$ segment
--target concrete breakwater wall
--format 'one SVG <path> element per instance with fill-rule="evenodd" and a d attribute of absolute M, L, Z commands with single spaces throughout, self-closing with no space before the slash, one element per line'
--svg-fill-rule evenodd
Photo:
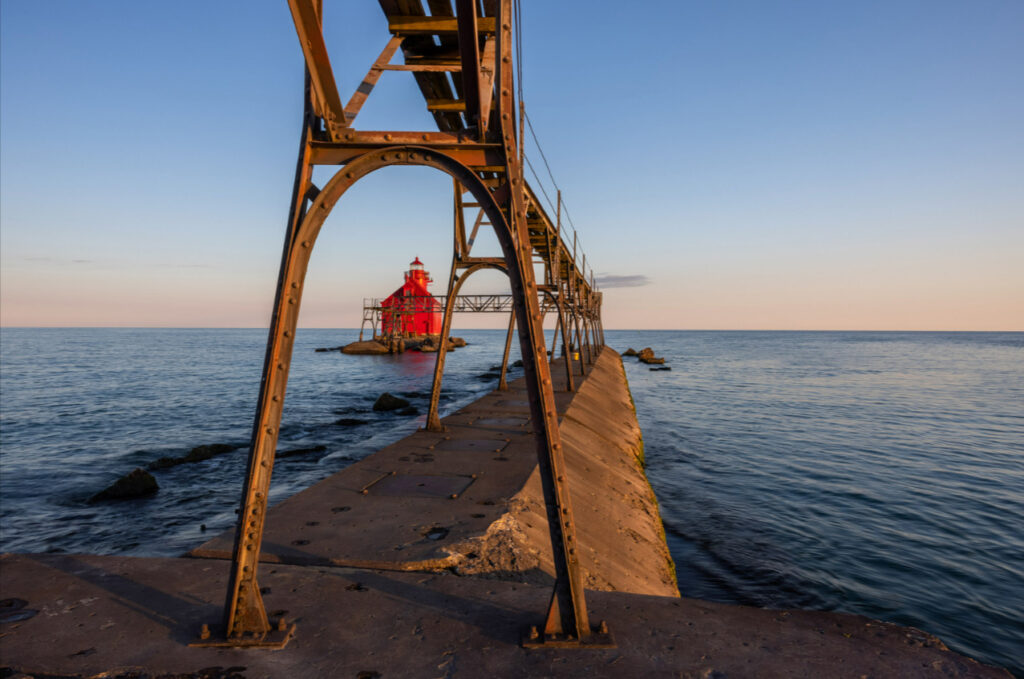
<path fill-rule="evenodd" d="M 580 547 L 580 556 L 587 589 L 678 596 L 673 563 L 667 547 L 655 496 L 643 472 L 643 442 L 619 356 L 607 348 L 560 418 L 560 431 L 571 487 L 573 506 Z M 457 554 L 480 553 L 492 562 L 484 564 L 464 559 L 459 571 L 473 575 L 503 570 L 502 556 L 510 551 L 528 556 L 518 563 L 519 570 L 528 571 L 534 566 L 550 576 L 554 571 L 539 472 L 535 467 L 522 489 L 507 501 L 508 512 L 481 537 L 452 547 Z"/>
<path fill-rule="evenodd" d="M 641 439 L 619 356 L 606 348 L 575 395 L 560 391 L 556 396 L 591 618 L 606 621 L 618 646 L 599 650 L 529 650 L 519 644 L 524 629 L 541 622 L 551 595 L 551 556 L 528 409 L 521 383 L 489 394 L 445 419 L 445 433 L 417 432 L 277 505 L 269 514 L 259 579 L 269 615 L 295 622 L 296 637 L 281 651 L 189 647 L 203 625 L 220 620 L 230 564 L 231 535 L 220 535 L 181 559 L 52 554 L 0 556 L 0 677 L 194 678 L 321 677 L 634 677 L 1010 677 L 1008 673 L 949 651 L 937 638 L 914 629 L 839 613 L 766 610 L 679 598 L 655 500 L 643 473 Z"/>
<path fill-rule="evenodd" d="M 494 391 L 444 419 L 445 433 L 420 431 L 375 453 L 274 507 L 268 514 L 262 559 L 275 563 L 342 566 L 414 571 L 449 569 L 458 574 L 549 584 L 554 574 L 551 547 L 523 379 L 510 383 L 508 391 Z M 642 440 L 619 356 L 607 348 L 574 394 L 560 391 L 556 400 L 587 589 L 677 596 L 673 565 L 666 546 L 657 505 L 642 468 Z M 226 532 L 189 553 L 193 557 L 226 559 L 231 557 L 233 532 Z M 562 376 L 554 369 L 557 390 Z"/>

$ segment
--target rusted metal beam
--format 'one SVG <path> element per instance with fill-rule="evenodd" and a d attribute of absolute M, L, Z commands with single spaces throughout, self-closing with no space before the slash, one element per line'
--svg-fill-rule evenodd
<path fill-rule="evenodd" d="M 516 251 L 514 259 L 506 250 L 506 257 L 517 267 L 509 272 L 517 299 L 516 312 L 521 351 L 533 425 L 536 437 L 539 469 L 553 551 L 556 578 L 547 616 L 541 630 L 531 629 L 523 640 L 525 646 L 585 645 L 608 645 L 609 639 L 603 635 L 595 636 L 589 623 L 575 533 L 575 527 L 546 351 L 527 228 L 523 184 L 523 169 L 519 158 L 514 122 L 517 111 L 513 95 L 512 22 L 511 0 L 500 0 L 496 3 L 498 31 L 496 35 L 495 82 L 497 86 L 497 110 L 495 131 L 506 151 L 507 191 L 493 193 L 496 200 L 502 200 L 511 228 Z"/>
<path fill-rule="evenodd" d="M 509 321 L 500 372 L 498 390 L 508 390 L 506 378 L 508 366 L 508 362 L 515 325 L 515 314 L 514 311 L 509 315 Z"/>
<path fill-rule="evenodd" d="M 494 99 L 493 85 L 494 81 L 494 53 L 496 41 L 493 37 L 488 37 L 485 41 L 481 61 L 481 78 L 480 93 L 481 109 L 478 117 L 482 124 L 480 136 L 481 141 L 485 140 L 490 124 L 490 114 Z"/>
<path fill-rule="evenodd" d="M 478 142 L 463 132 L 411 131 L 376 131 L 347 129 L 343 134 L 342 138 L 336 143 L 345 144 L 353 143 L 364 144 L 385 144 L 392 145 L 455 146 L 489 148 L 500 149 L 500 144 L 490 143 L 485 144 Z M 315 142 L 316 146 L 321 147 L 330 145 L 324 142 Z"/>
<path fill-rule="evenodd" d="M 374 131 L 361 131 L 346 129 L 338 143 L 328 142 L 311 142 L 312 162 L 318 165 L 332 165 L 343 164 L 369 150 L 399 145 L 415 145 L 445 150 L 457 157 L 466 165 L 480 168 L 480 171 L 497 171 L 502 168 L 503 154 L 499 144 L 479 144 L 466 135 L 442 132 Z"/>
<path fill-rule="evenodd" d="M 452 18 L 429 16 L 388 16 L 388 29 L 392 34 L 409 35 L 435 35 L 447 33 L 458 33 L 458 22 L 456 18 Z M 495 33 L 495 19 L 491 17 L 478 17 L 477 26 L 478 33 Z"/>
<path fill-rule="evenodd" d="M 337 140 L 347 124 L 323 36 L 320 16 L 314 0 L 288 0 L 289 5 L 312 84 L 314 109 L 317 115 L 324 120 L 327 131 L 332 140 Z"/>
<path fill-rule="evenodd" d="M 458 72 L 462 70 L 462 63 L 444 64 L 408 64 L 388 65 L 382 66 L 380 70 L 391 71 L 422 72 L 436 72 L 440 73 L 447 72 Z"/>
<path fill-rule="evenodd" d="M 465 100 L 445 99 L 427 99 L 427 107 L 429 111 L 454 111 L 463 112 L 467 110 L 467 104 Z"/>
<path fill-rule="evenodd" d="M 462 67 L 463 104 L 467 126 L 477 130 L 477 137 L 482 140 L 487 129 L 482 118 L 480 58 L 479 40 L 477 26 L 477 0 L 456 0 L 459 49 Z"/>
<path fill-rule="evenodd" d="M 467 241 L 465 225 L 465 215 L 463 201 L 463 190 L 457 181 L 453 180 L 454 224 L 454 243 L 455 257 L 458 259 L 468 256 L 469 248 Z"/>
<path fill-rule="evenodd" d="M 338 165 L 345 164 L 372 150 L 394 146 L 396 144 L 384 142 L 359 144 L 353 143 L 338 145 L 318 143 L 312 144 L 311 152 L 312 162 L 317 165 Z M 443 151 L 458 159 L 462 164 L 484 171 L 492 172 L 504 169 L 500 162 L 500 150 L 484 148 L 479 146 L 449 146 L 442 144 L 423 145 Z"/>
<path fill-rule="evenodd" d="M 387 66 L 402 43 L 403 38 L 399 36 L 393 36 L 389 41 L 377 59 L 371 67 L 366 76 L 353 94 L 344 110 L 346 125 L 351 125 L 363 105 L 375 86 L 382 72 L 387 69 Z"/>

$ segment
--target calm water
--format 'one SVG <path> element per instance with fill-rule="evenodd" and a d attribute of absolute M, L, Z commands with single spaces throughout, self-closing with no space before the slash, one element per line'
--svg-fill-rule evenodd
<path fill-rule="evenodd" d="M 653 346 L 674 370 L 655 373 L 627 358 L 626 367 L 645 440 L 649 476 L 658 496 L 683 595 L 760 606 L 840 610 L 915 626 L 936 634 L 958 651 L 1024 672 L 1024 333 L 850 333 L 617 331 L 606 333 L 613 348 Z M 247 443 L 260 375 L 264 330 L 3 329 L 0 333 L 0 549 L 7 551 L 80 551 L 142 555 L 176 555 L 232 524 L 244 470 L 244 451 L 155 473 L 162 490 L 150 499 L 88 506 L 85 499 L 134 467 L 208 443 Z M 279 451 L 324 445 L 324 452 L 281 458 L 275 466 L 272 500 L 282 499 L 413 430 L 423 419 L 369 412 L 379 392 L 403 393 L 424 411 L 434 356 L 354 357 L 312 351 L 354 339 L 354 331 L 305 330 L 297 338 Z M 500 358 L 503 331 L 463 331 L 471 345 L 450 355 L 442 404 L 452 411 L 495 386 L 479 376 Z M 372 420 L 352 429 L 333 424 L 341 416 Z"/>

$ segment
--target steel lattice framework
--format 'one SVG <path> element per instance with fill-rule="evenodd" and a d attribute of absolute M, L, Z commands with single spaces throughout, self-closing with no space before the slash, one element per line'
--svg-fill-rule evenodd
<path fill-rule="evenodd" d="M 604 344 L 600 312 L 602 301 L 575 243 L 567 244 L 561 225 L 561 194 L 555 220 L 544 209 L 523 176 L 523 109 L 514 92 L 513 0 L 454 0 L 395 0 L 379 0 L 391 33 L 383 50 L 347 104 L 342 104 L 324 42 L 320 0 L 288 0 L 306 64 L 305 108 L 296 173 L 236 535 L 222 629 L 203 635 L 200 645 L 282 647 L 292 632 L 283 620 L 275 629 L 270 625 L 256 579 L 270 483 L 306 270 L 318 233 L 334 205 L 355 182 L 375 170 L 392 165 L 430 166 L 452 176 L 454 187 L 454 248 L 441 337 L 448 337 L 461 286 L 472 273 L 488 268 L 504 271 L 509 278 L 511 315 L 504 360 L 506 364 L 513 328 L 517 328 L 557 575 L 550 605 L 539 634 L 528 637 L 523 644 L 572 647 L 609 645 L 611 637 L 589 625 L 576 543 L 575 529 L 542 324 L 544 310 L 555 312 L 562 345 L 579 348 L 578 363 L 567 350 L 564 363 L 570 391 L 573 387 L 573 362 L 583 375 Z M 438 127 L 437 131 L 362 131 L 352 125 L 384 70 L 412 72 Z M 474 257 L 470 249 L 482 224 L 494 229 L 503 257 Z M 448 343 L 439 343 L 427 429 L 442 429 L 436 408 Z M 311 182 L 314 166 L 340 166 L 322 189 Z M 469 230 L 463 211 L 476 208 L 478 213 Z M 535 279 L 535 262 L 543 266 L 543 280 Z M 400 49 L 405 62 L 391 64 Z"/>

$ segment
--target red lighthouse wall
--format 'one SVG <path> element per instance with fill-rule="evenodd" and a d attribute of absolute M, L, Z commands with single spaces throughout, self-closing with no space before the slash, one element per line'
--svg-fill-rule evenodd
<path fill-rule="evenodd" d="M 410 269 L 405 273 L 405 283 L 381 303 L 385 310 L 382 315 L 381 331 L 383 335 L 399 334 L 406 337 L 423 335 L 440 334 L 442 327 L 442 315 L 441 307 L 428 290 L 428 284 L 432 282 L 422 263 L 417 257 L 410 265 Z"/>

